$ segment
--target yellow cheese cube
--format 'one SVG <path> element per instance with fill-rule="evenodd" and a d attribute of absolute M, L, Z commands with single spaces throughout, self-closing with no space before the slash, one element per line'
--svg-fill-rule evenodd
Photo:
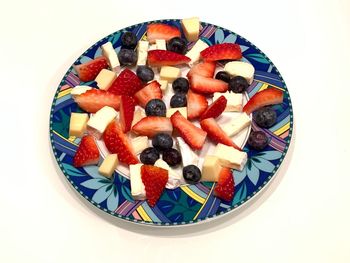
<path fill-rule="evenodd" d="M 113 174 L 118 164 L 118 161 L 117 154 L 108 154 L 102 163 L 98 170 L 100 174 L 108 178 L 110 178 Z"/>
<path fill-rule="evenodd" d="M 181 107 L 177 108 L 168 108 L 166 112 L 166 117 L 169 118 L 177 111 L 179 111 L 181 115 L 187 119 L 187 107 Z"/>
<path fill-rule="evenodd" d="M 157 82 L 162 86 L 160 87 L 163 93 L 164 92 L 167 90 L 168 85 L 168 81 L 166 80 L 158 80 Z"/>
<path fill-rule="evenodd" d="M 247 161 L 247 153 L 245 152 L 240 151 L 230 146 L 224 145 L 219 143 L 216 147 L 215 149 L 214 156 L 218 158 L 221 166 L 236 169 L 241 171 Z"/>
<path fill-rule="evenodd" d="M 220 96 L 224 96 L 227 100 L 227 102 L 225 110 L 227 112 L 241 112 L 242 110 L 243 99 L 243 95 L 240 93 L 227 92 L 223 93 L 215 92 L 213 97 L 213 101 L 217 100 Z"/>
<path fill-rule="evenodd" d="M 101 46 L 102 51 L 102 55 L 106 57 L 108 61 L 108 63 L 111 69 L 115 72 L 119 72 L 120 68 L 120 64 L 119 61 L 118 56 L 111 42 L 107 42 Z"/>
<path fill-rule="evenodd" d="M 146 136 L 139 136 L 131 140 L 131 143 L 134 150 L 135 154 L 139 154 L 145 149 L 148 147 L 148 137 Z"/>
<path fill-rule="evenodd" d="M 86 130 L 88 119 L 89 121 L 89 117 L 87 113 L 71 113 L 70 124 L 69 131 L 69 135 L 71 136 L 82 137 L 84 134 Z"/>
<path fill-rule="evenodd" d="M 215 156 L 213 156 L 207 155 L 204 160 L 202 168 L 202 174 L 201 181 L 205 181 L 216 182 L 218 181 L 219 175 L 221 168 L 220 162 L 218 158 Z"/>
<path fill-rule="evenodd" d="M 199 35 L 200 25 L 199 19 L 198 17 L 194 17 L 192 18 L 182 19 L 181 23 L 184 34 L 188 41 L 195 41 L 198 39 Z"/>
<path fill-rule="evenodd" d="M 146 115 L 143 109 L 139 108 L 137 108 L 134 113 L 133 121 L 132 122 L 132 126 L 136 124 L 138 122 L 143 118 L 147 116 Z"/>
<path fill-rule="evenodd" d="M 100 138 L 106 128 L 111 121 L 115 119 L 118 113 L 115 110 L 115 109 L 108 106 L 104 106 L 104 107 L 95 113 L 89 120 L 87 124 L 89 133 L 93 134 L 96 138 Z"/>
<path fill-rule="evenodd" d="M 160 75 L 160 79 L 165 80 L 167 80 L 169 82 L 173 82 L 176 78 L 180 77 L 181 73 L 180 69 L 175 67 L 168 66 L 164 66 L 161 68 Z"/>
<path fill-rule="evenodd" d="M 156 39 L 156 45 L 158 50 L 166 50 L 166 41 L 163 39 Z"/>
<path fill-rule="evenodd" d="M 102 69 L 95 79 L 96 82 L 98 87 L 103 90 L 107 90 L 108 89 L 110 85 L 116 77 L 116 73 L 112 71 L 106 69 Z"/>

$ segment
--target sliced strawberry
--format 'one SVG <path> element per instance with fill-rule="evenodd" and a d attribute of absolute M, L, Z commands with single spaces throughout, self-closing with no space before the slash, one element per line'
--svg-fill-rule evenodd
<path fill-rule="evenodd" d="M 189 79 L 191 89 L 196 92 L 206 94 L 211 94 L 217 92 L 226 92 L 228 89 L 228 83 L 225 82 L 220 80 L 201 76 L 196 74 L 193 74 Z"/>
<path fill-rule="evenodd" d="M 225 110 L 227 102 L 227 99 L 222 95 L 209 106 L 206 110 L 200 117 L 201 120 L 208 118 L 215 118 L 221 115 L 221 113 Z"/>
<path fill-rule="evenodd" d="M 160 88 L 160 84 L 156 81 L 153 81 L 147 85 L 143 88 L 134 94 L 134 96 L 140 106 L 145 107 L 148 101 L 155 98 L 160 99 L 163 97 L 162 92 Z"/>
<path fill-rule="evenodd" d="M 188 92 L 187 99 L 187 118 L 190 120 L 200 117 L 207 108 L 208 107 L 208 103 L 205 97 L 205 96 L 192 92 L 194 91 L 189 90 Z"/>
<path fill-rule="evenodd" d="M 139 162 L 137 158 L 130 142 L 127 136 L 123 133 L 121 128 L 118 122 L 115 120 L 110 123 L 107 127 L 103 135 L 103 139 L 106 146 L 110 153 L 117 154 L 119 161 L 126 164 L 130 165 L 131 164 L 135 164 Z"/>
<path fill-rule="evenodd" d="M 100 155 L 99 152 L 98 148 L 92 135 L 87 135 L 82 138 L 78 148 L 73 159 L 73 166 L 76 167 L 82 167 L 82 166 L 98 164 Z"/>
<path fill-rule="evenodd" d="M 205 77 L 212 78 L 214 75 L 216 64 L 215 62 L 201 62 L 193 66 L 187 74 L 187 78 L 191 78 L 192 75 L 199 75 Z"/>
<path fill-rule="evenodd" d="M 150 165 L 145 165 L 141 166 L 141 177 L 142 181 L 145 186 L 146 195 L 147 203 L 153 208 L 159 199 L 165 187 L 168 180 L 168 170 L 158 167 Z"/>
<path fill-rule="evenodd" d="M 127 68 L 121 72 L 108 89 L 108 91 L 117 95 L 123 95 L 132 96 L 138 91 L 142 88 L 142 83 L 135 73 Z"/>
<path fill-rule="evenodd" d="M 108 63 L 106 58 L 102 56 L 95 59 L 85 63 L 79 65 L 75 65 L 74 68 L 76 71 L 80 80 L 84 82 L 86 82 L 94 80 L 101 70 L 104 69 L 108 68 Z"/>
<path fill-rule="evenodd" d="M 268 88 L 257 93 L 252 96 L 247 103 L 243 108 L 243 112 L 245 112 L 249 114 L 258 109 L 267 105 L 278 104 L 279 104 L 283 102 L 283 91 L 275 88 Z"/>
<path fill-rule="evenodd" d="M 176 53 L 171 51 L 163 50 L 152 50 L 148 51 L 148 64 L 151 66 L 157 67 L 166 66 L 171 66 L 183 64 L 190 62 L 191 59 L 184 55 Z"/>
<path fill-rule="evenodd" d="M 182 116 L 178 110 L 177 112 L 173 114 L 170 118 L 174 128 L 176 128 L 179 133 L 181 136 L 185 141 L 192 149 L 199 150 L 203 147 L 207 134 L 206 132 L 199 128 Z"/>
<path fill-rule="evenodd" d="M 87 112 L 91 113 L 95 113 L 96 112 L 105 106 L 109 106 L 115 109 L 115 110 L 119 110 L 120 104 L 120 96 L 113 94 L 103 90 L 95 89 L 90 89 L 92 90 L 88 90 L 84 93 L 76 96 L 74 98 L 75 101 L 79 106 L 81 108 Z"/>
<path fill-rule="evenodd" d="M 133 120 L 135 108 L 135 102 L 133 98 L 129 96 L 125 96 L 123 95 L 121 96 L 120 111 L 120 122 L 123 132 L 127 132 L 131 129 L 131 125 Z"/>
<path fill-rule="evenodd" d="M 213 140 L 214 142 L 223 144 L 234 147 L 235 148 L 239 150 L 241 150 L 232 140 L 221 128 L 215 120 L 214 118 L 208 118 L 201 121 L 200 124 L 203 130 L 207 132 L 209 138 Z"/>
<path fill-rule="evenodd" d="M 140 135 L 151 137 L 161 132 L 171 134 L 173 130 L 173 128 L 171 122 L 169 119 L 170 118 L 153 116 L 149 116 L 143 118 L 132 127 L 132 131 L 137 134 Z"/>
<path fill-rule="evenodd" d="M 221 199 L 228 202 L 232 201 L 234 194 L 234 182 L 233 175 L 230 168 L 223 167 L 220 172 L 219 175 L 218 183 L 216 185 L 214 189 L 214 195 Z"/>
<path fill-rule="evenodd" d="M 238 60 L 242 58 L 242 53 L 239 45 L 231 43 L 223 43 L 221 44 L 217 44 L 209 47 L 202 51 L 201 52 L 200 54 L 203 59 L 203 60 L 207 61 L 228 60 Z"/>
<path fill-rule="evenodd" d="M 165 24 L 159 23 L 152 23 L 154 24 L 149 24 L 147 27 L 147 39 L 150 43 L 154 44 L 156 39 L 163 39 L 167 41 L 175 37 L 181 37 L 181 33 L 179 29 L 176 27 Z"/>

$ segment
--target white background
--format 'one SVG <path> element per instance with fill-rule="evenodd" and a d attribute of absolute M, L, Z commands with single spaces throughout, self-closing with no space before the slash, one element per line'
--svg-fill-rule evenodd
<path fill-rule="evenodd" d="M 249 1 L 113 1 L 40 1 L 1 1 L 0 12 L 0 92 L 1 121 L 0 224 L 0 262 L 192 262 L 228 262 L 224 259 L 240 262 L 350 262 L 350 178 L 349 165 L 349 117 L 350 5 L 348 0 L 328 1 L 281 0 Z M 266 53 L 279 69 L 291 93 L 295 116 L 295 136 L 287 159 L 277 177 L 263 194 L 251 204 L 240 211 L 213 222 L 183 228 L 157 229 L 131 225 L 111 218 L 101 213 L 82 200 L 71 189 L 56 165 L 50 149 L 48 133 L 50 105 L 56 89 L 65 71 L 77 57 L 91 45 L 106 35 L 131 24 L 154 19 L 191 17 L 196 15 L 205 21 L 228 28 L 244 36 Z"/>

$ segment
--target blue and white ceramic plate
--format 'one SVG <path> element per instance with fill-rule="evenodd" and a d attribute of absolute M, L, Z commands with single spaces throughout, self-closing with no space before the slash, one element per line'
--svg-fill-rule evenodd
<path fill-rule="evenodd" d="M 229 30 L 208 23 L 202 22 L 200 38 L 210 45 L 227 42 L 239 44 L 243 53 L 243 60 L 253 64 L 255 71 L 254 81 L 247 91 L 246 96 L 250 97 L 259 91 L 272 86 L 284 91 L 284 99 L 282 104 L 273 106 L 277 112 L 277 123 L 269 129 L 261 129 L 253 121 L 251 129 L 264 131 L 270 139 L 269 145 L 262 151 L 256 151 L 245 145 L 244 149 L 248 154 L 249 159 L 243 171 L 234 171 L 235 193 L 232 202 L 225 202 L 213 196 L 214 183 L 208 182 L 203 182 L 193 185 L 184 185 L 174 190 L 165 190 L 155 207 L 151 208 L 146 201 L 134 201 L 130 195 L 130 180 L 116 171 L 112 180 L 106 179 L 98 173 L 96 165 L 77 169 L 72 166 L 72 160 L 80 140 L 79 138 L 69 137 L 69 124 L 71 112 L 77 112 L 81 111 L 73 100 L 70 94 L 71 87 L 78 85 L 94 85 L 94 83 L 81 83 L 72 66 L 68 69 L 59 86 L 53 100 L 50 118 L 50 137 L 54 155 L 61 170 L 74 189 L 93 205 L 111 215 L 131 222 L 154 225 L 167 226 L 192 224 L 225 214 L 239 207 L 258 193 L 272 178 L 283 161 L 286 154 L 291 140 L 293 124 L 293 115 L 291 101 L 287 88 L 278 70 L 265 54 L 249 41 Z M 146 39 L 146 27 L 148 23 L 159 22 L 166 23 L 181 28 L 179 19 L 145 22 L 117 31 L 94 44 L 77 59 L 74 64 L 84 63 L 101 55 L 101 45 L 110 40 L 118 53 L 121 44 L 120 35 L 126 31 L 133 31 L 139 39 Z"/>

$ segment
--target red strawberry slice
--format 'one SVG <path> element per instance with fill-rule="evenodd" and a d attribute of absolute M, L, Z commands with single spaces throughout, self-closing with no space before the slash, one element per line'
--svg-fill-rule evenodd
<path fill-rule="evenodd" d="M 201 120 L 208 118 L 215 118 L 221 115 L 221 114 L 225 109 L 227 103 L 227 99 L 223 96 L 220 96 L 219 98 L 212 103 L 200 117 Z"/>
<path fill-rule="evenodd" d="M 87 112 L 91 113 L 95 113 L 96 112 L 105 106 L 109 106 L 115 109 L 115 110 L 119 110 L 120 104 L 120 96 L 113 94 L 103 90 L 95 89 L 90 89 L 92 90 L 88 90 L 84 93 L 79 95 L 74 98 L 75 101 L 79 106 L 81 108 Z"/>
<path fill-rule="evenodd" d="M 153 116 L 149 116 L 143 118 L 132 127 L 132 131 L 137 134 L 140 135 L 151 137 L 161 132 L 171 134 L 173 130 L 173 128 L 171 122 L 169 119 L 170 118 Z"/>
<path fill-rule="evenodd" d="M 216 185 L 214 189 L 214 195 L 223 200 L 228 202 L 232 201 L 234 194 L 234 183 L 233 174 L 231 173 L 231 169 L 224 167 L 220 170 L 218 182 Z"/>
<path fill-rule="evenodd" d="M 199 75 L 204 77 L 213 78 L 216 66 L 216 63 L 214 62 L 200 62 L 192 67 L 190 71 L 187 73 L 187 77 L 190 78 L 191 78 L 192 75 Z"/>
<path fill-rule="evenodd" d="M 175 127 L 181 136 L 185 141 L 192 149 L 199 150 L 203 147 L 207 134 L 206 132 L 199 128 L 182 116 L 178 110 L 177 112 L 172 115 L 170 119 L 174 129 Z"/>
<path fill-rule="evenodd" d="M 134 72 L 126 68 L 121 72 L 108 89 L 108 91 L 117 95 L 123 95 L 132 96 L 138 91 L 142 88 L 142 83 L 141 81 Z"/>
<path fill-rule="evenodd" d="M 221 44 L 217 44 L 209 47 L 202 51 L 200 54 L 203 59 L 203 60 L 207 61 L 228 60 L 238 60 L 242 58 L 242 54 L 240 46 L 236 44 L 230 43 L 223 43 Z"/>
<path fill-rule="evenodd" d="M 232 140 L 221 128 L 215 120 L 214 118 L 208 118 L 201 121 L 200 124 L 203 130 L 207 132 L 209 138 L 213 140 L 214 142 L 223 144 L 234 147 L 235 148 L 239 150 L 241 150 Z"/>
<path fill-rule="evenodd" d="M 216 79 L 205 77 L 195 74 L 191 75 L 191 76 L 189 80 L 191 89 L 196 92 L 206 94 L 211 94 L 215 92 L 226 92 L 228 89 L 228 85 L 226 82 Z"/>
<path fill-rule="evenodd" d="M 123 133 L 119 124 L 116 120 L 110 123 L 107 127 L 103 135 L 103 139 L 106 146 L 110 153 L 117 154 L 119 161 L 126 164 L 130 165 L 131 164 L 135 164 L 139 162 L 135 154 L 131 144 L 127 136 Z"/>
<path fill-rule="evenodd" d="M 157 39 L 163 39 L 167 41 L 175 37 L 181 37 L 181 33 L 179 29 L 176 27 L 165 24 L 159 23 L 152 23 L 154 24 L 149 24 L 147 27 L 147 40 L 151 43 L 155 43 L 156 38 Z"/>
<path fill-rule="evenodd" d="M 156 81 L 152 81 L 152 82 L 137 92 L 136 92 L 134 96 L 140 106 L 145 107 L 147 103 L 149 100 L 157 98 L 158 99 L 162 99 L 162 92 L 160 88 L 160 84 Z"/>
<path fill-rule="evenodd" d="M 128 132 L 131 128 L 131 126 L 133 119 L 135 108 L 135 102 L 133 98 L 129 96 L 125 96 L 123 95 L 121 96 L 120 111 L 120 122 L 123 132 Z"/>
<path fill-rule="evenodd" d="M 192 92 L 194 91 L 189 90 L 188 92 L 187 99 L 187 118 L 190 120 L 200 117 L 207 108 L 208 107 L 208 103 L 205 97 L 205 96 Z"/>
<path fill-rule="evenodd" d="M 268 88 L 257 93 L 252 96 L 247 103 L 243 108 L 243 112 L 245 112 L 249 114 L 258 109 L 265 106 L 275 104 L 279 104 L 283 102 L 283 91 L 275 88 Z"/>
<path fill-rule="evenodd" d="M 165 187 L 168 180 L 168 171 L 165 169 L 158 167 L 150 165 L 144 165 L 142 166 L 141 167 L 141 177 L 142 181 L 145 186 L 146 195 L 147 203 L 153 208 L 159 199 Z"/>
<path fill-rule="evenodd" d="M 190 62 L 191 59 L 184 55 L 176 53 L 171 51 L 163 50 L 152 50 L 148 51 L 148 63 L 149 65 L 154 67 L 169 66 L 173 66 L 183 64 Z"/>
<path fill-rule="evenodd" d="M 95 59 L 85 63 L 79 65 L 75 65 L 74 68 L 76 71 L 80 80 L 84 82 L 86 82 L 94 80 L 101 70 L 104 69 L 108 68 L 108 63 L 106 58 L 102 56 Z"/>
<path fill-rule="evenodd" d="M 100 155 L 99 152 L 98 148 L 92 135 L 87 135 L 82 138 L 78 148 L 73 159 L 73 166 L 76 167 L 80 167 L 88 165 L 93 165 L 98 164 Z"/>

